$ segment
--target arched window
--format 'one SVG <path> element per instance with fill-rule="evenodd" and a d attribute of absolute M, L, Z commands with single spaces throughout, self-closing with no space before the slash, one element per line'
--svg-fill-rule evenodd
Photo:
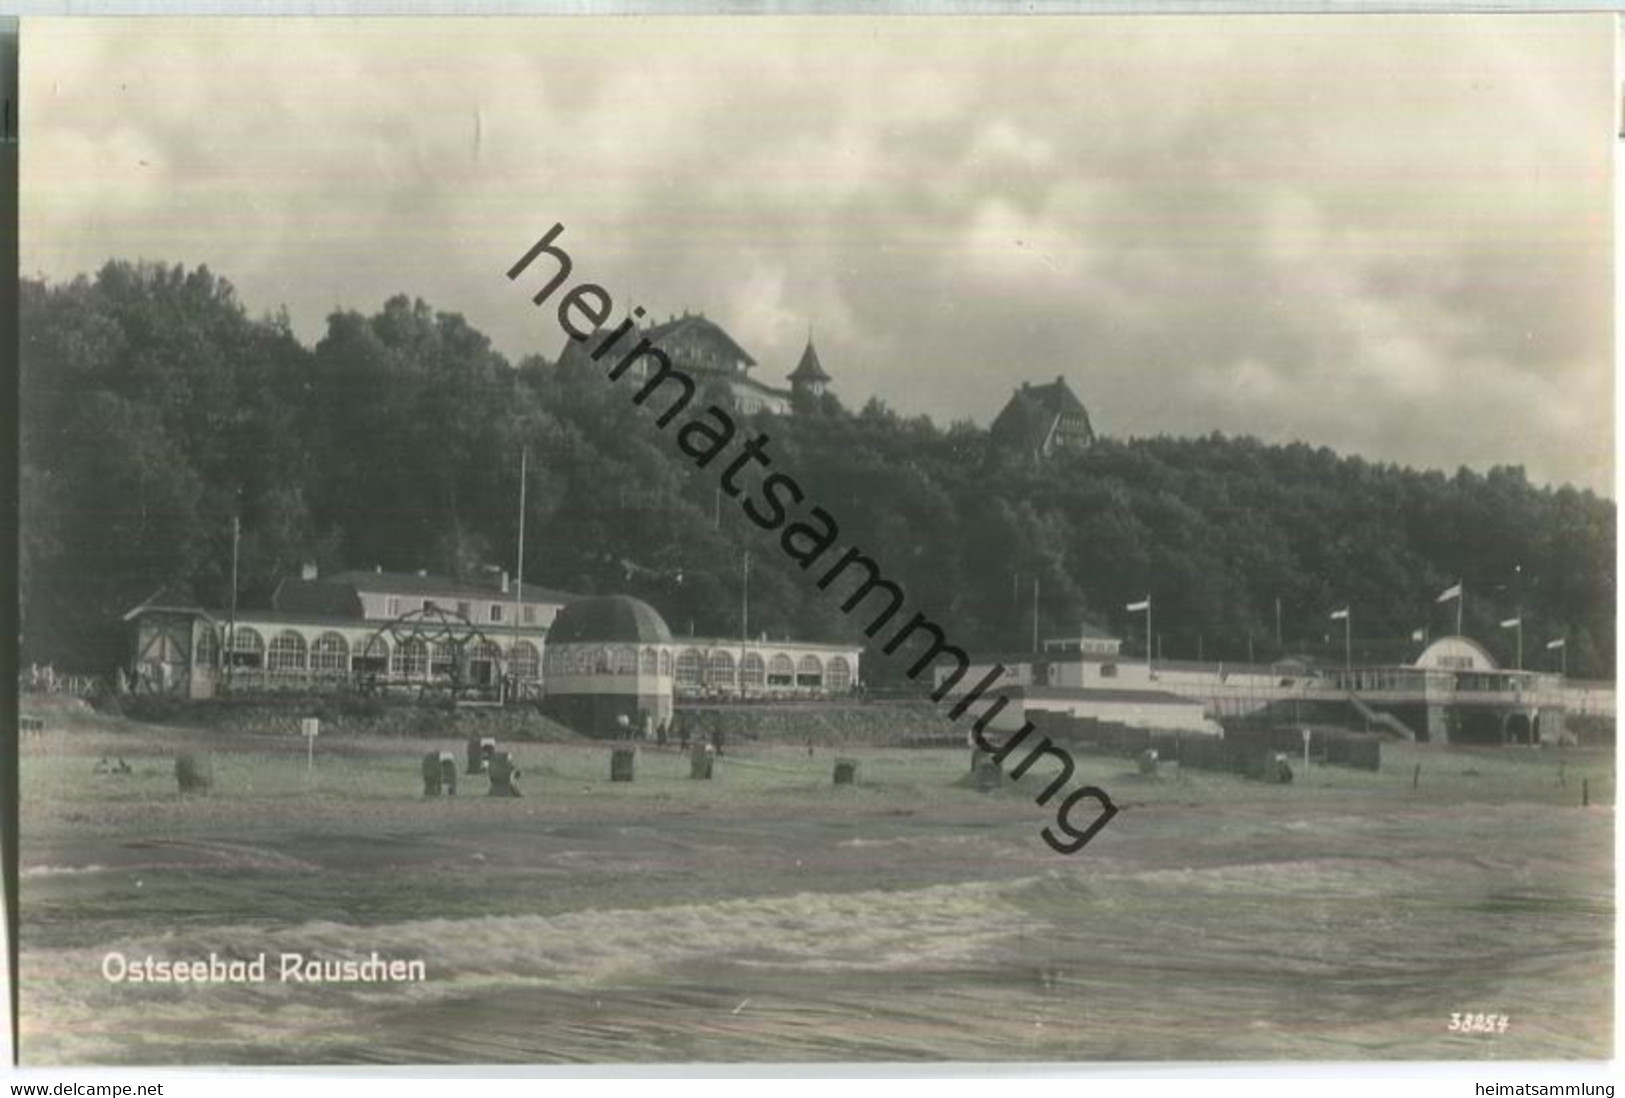
<path fill-rule="evenodd" d="M 283 630 L 271 641 L 266 656 L 266 666 L 273 672 L 283 673 L 302 672 L 306 669 L 306 643 L 300 635 L 290 630 Z"/>
<path fill-rule="evenodd" d="M 219 654 L 219 637 L 214 627 L 205 623 L 200 623 L 196 639 L 196 651 L 195 656 L 197 667 L 206 670 L 214 670 L 218 664 Z"/>
<path fill-rule="evenodd" d="M 257 630 L 250 627 L 237 627 L 232 634 L 232 665 L 236 667 L 259 668 L 264 665 L 264 640 Z"/>
<path fill-rule="evenodd" d="M 766 671 L 764 662 L 760 654 L 755 652 L 747 652 L 741 662 L 741 675 L 743 685 L 747 687 L 762 687 L 765 682 Z"/>
<path fill-rule="evenodd" d="M 537 679 L 540 663 L 539 653 L 533 644 L 525 641 L 520 641 L 513 645 L 510 656 L 509 672 L 520 680 L 533 681 Z"/>
<path fill-rule="evenodd" d="M 462 659 L 462 645 L 448 641 L 441 641 L 430 646 L 430 672 L 433 677 L 442 678 L 454 678 L 459 672 L 459 664 Z"/>
<path fill-rule="evenodd" d="M 369 639 L 363 652 L 352 656 L 351 670 L 376 674 L 387 674 L 390 663 L 390 647 L 386 638 L 380 634 L 376 634 Z"/>
<path fill-rule="evenodd" d="M 613 664 L 613 673 L 620 675 L 636 675 L 638 655 L 635 648 L 627 646 L 621 646 L 614 649 L 612 654 Z"/>
<path fill-rule="evenodd" d="M 711 653 L 707 662 L 706 673 L 706 684 L 713 687 L 733 686 L 734 680 L 735 662 L 731 653 L 725 650 L 716 650 Z"/>
<path fill-rule="evenodd" d="M 496 644 L 488 640 L 481 640 L 468 645 L 465 650 L 467 655 L 468 675 L 473 682 L 481 686 L 493 686 L 502 670 L 503 656 L 501 648 Z"/>
<path fill-rule="evenodd" d="M 668 676 L 672 675 L 673 670 L 671 654 L 669 650 L 663 649 L 659 651 L 659 674 L 662 676 Z"/>
<path fill-rule="evenodd" d="M 605 647 L 597 650 L 595 657 L 593 671 L 599 674 L 607 674 L 611 672 L 613 667 L 613 657 L 610 648 Z"/>
<path fill-rule="evenodd" d="M 823 684 L 823 665 L 817 657 L 809 654 L 802 657 L 797 666 L 796 675 L 796 684 L 801 687 L 821 688 Z"/>
<path fill-rule="evenodd" d="M 429 663 L 429 655 L 428 644 L 419 638 L 411 637 L 401 642 L 394 654 L 392 673 L 402 678 L 422 678 L 427 674 Z"/>
<path fill-rule="evenodd" d="M 702 679 L 703 662 L 700 653 L 693 649 L 685 649 L 677 658 L 675 666 L 675 681 L 678 686 L 700 686 Z"/>
<path fill-rule="evenodd" d="M 844 693 L 850 690 L 852 683 L 852 672 L 850 663 L 843 656 L 833 656 L 826 667 L 825 686 L 832 693 Z"/>
<path fill-rule="evenodd" d="M 641 652 L 640 669 L 640 674 L 644 675 L 653 676 L 658 674 L 659 657 L 655 649 L 651 647 L 647 647 Z"/>
<path fill-rule="evenodd" d="M 312 671 L 329 674 L 346 672 L 349 665 L 349 647 L 344 637 L 336 632 L 328 631 L 320 635 L 310 648 L 310 666 Z"/>
<path fill-rule="evenodd" d="M 794 664 L 787 655 L 780 653 L 773 656 L 768 665 L 767 676 L 767 683 L 772 686 L 783 686 L 794 685 Z"/>

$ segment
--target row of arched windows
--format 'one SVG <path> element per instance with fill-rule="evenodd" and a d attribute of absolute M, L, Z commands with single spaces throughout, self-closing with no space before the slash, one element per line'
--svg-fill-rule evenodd
<path fill-rule="evenodd" d="M 730 650 L 716 649 L 707 654 L 695 648 L 682 649 L 674 659 L 669 651 L 646 646 L 640 654 L 632 646 L 604 646 L 571 645 L 547 650 L 544 668 L 548 675 L 645 674 L 673 675 L 679 687 L 731 687 L 741 680 L 746 688 L 771 686 L 820 688 L 835 692 L 846 692 L 853 683 L 852 663 L 843 656 L 832 656 L 827 663 L 808 653 L 795 662 L 785 653 L 774 654 L 768 661 L 758 652 L 748 651 L 739 662 Z"/>
<path fill-rule="evenodd" d="M 572 645 L 547 649 L 544 668 L 549 675 L 592 674 L 621 674 L 670 675 L 672 671 L 672 659 L 668 651 L 647 647 L 641 651 L 631 646 L 596 647 Z"/>
<path fill-rule="evenodd" d="M 733 686 L 737 680 L 747 687 L 803 687 L 820 688 L 833 692 L 845 692 L 852 686 L 852 665 L 844 656 L 833 656 L 826 663 L 813 654 L 805 654 L 796 662 L 788 654 L 778 653 L 765 661 L 761 653 L 747 651 L 737 665 L 733 654 L 726 650 L 714 650 L 707 657 L 694 649 L 686 649 L 677 655 L 675 683 L 680 687 Z"/>
<path fill-rule="evenodd" d="M 437 652 L 435 646 L 417 638 L 409 638 L 393 649 L 383 636 L 372 636 L 364 648 L 354 650 L 345 637 L 334 631 L 325 632 L 308 644 L 300 633 L 286 629 L 274 635 L 268 643 L 256 628 L 241 625 L 232 632 L 231 661 L 235 667 L 263 669 L 274 674 L 297 674 L 340 675 L 352 671 L 366 670 L 408 678 L 425 677 L 436 660 L 452 660 L 456 650 L 444 646 Z M 535 680 L 540 676 L 540 654 L 533 644 L 521 640 L 510 649 L 508 672 L 521 679 Z M 219 658 L 219 639 L 214 630 L 206 629 L 199 634 L 196 657 L 201 666 L 215 666 Z M 500 665 L 504 651 L 492 641 L 482 641 L 466 648 L 465 655 L 470 661 L 487 660 Z"/>
<path fill-rule="evenodd" d="M 783 652 L 767 658 L 751 650 L 737 663 L 733 652 L 718 648 L 707 655 L 691 647 L 676 654 L 652 647 L 570 645 L 546 651 L 545 669 L 548 674 L 636 674 L 674 676 L 678 687 L 730 687 L 740 682 L 745 688 L 791 687 L 820 688 L 836 694 L 849 690 L 853 680 L 852 664 L 843 656 L 832 656 L 826 662 L 809 653 L 796 661 Z M 393 649 L 384 637 L 373 635 L 364 649 L 354 650 L 345 637 L 334 631 L 325 632 L 308 644 L 302 635 L 291 629 L 276 633 L 269 641 L 254 627 L 236 627 L 230 652 L 233 666 L 264 669 L 274 674 L 340 675 L 361 669 L 403 678 L 423 678 L 437 662 L 450 661 L 455 653 L 417 638 L 408 638 Z M 533 644 L 521 640 L 509 651 L 507 671 L 520 679 L 535 680 L 544 668 L 544 659 Z M 197 658 L 202 666 L 215 666 L 219 656 L 219 637 L 207 628 L 198 635 Z M 504 650 L 492 641 L 480 641 L 466 649 L 466 658 L 501 664 Z"/>

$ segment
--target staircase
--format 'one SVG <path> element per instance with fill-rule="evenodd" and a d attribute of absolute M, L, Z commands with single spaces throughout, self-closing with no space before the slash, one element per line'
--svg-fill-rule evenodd
<path fill-rule="evenodd" d="M 1348 699 L 1352 707 L 1370 726 L 1387 731 L 1413 743 L 1417 738 L 1415 732 L 1406 724 L 1390 714 L 1377 711 L 1350 692 Z"/>

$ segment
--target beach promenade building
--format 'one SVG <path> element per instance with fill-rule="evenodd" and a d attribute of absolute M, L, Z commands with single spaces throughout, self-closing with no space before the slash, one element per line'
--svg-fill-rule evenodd
<path fill-rule="evenodd" d="M 494 573 L 488 582 L 470 582 L 424 572 L 346 571 L 323 577 L 307 565 L 300 578 L 283 580 L 266 607 L 206 608 L 170 588 L 160 590 L 124 615 L 132 636 L 131 680 L 138 691 L 205 698 L 227 690 L 303 689 L 355 685 L 379 687 L 456 683 L 494 693 L 507 681 L 518 693 L 539 684 L 542 652 L 549 627 L 571 595 L 541 586 L 511 584 L 506 573 Z"/>
<path fill-rule="evenodd" d="M 203 699 L 228 691 L 334 689 L 344 687 L 383 691 L 437 688 L 494 700 L 540 700 L 549 681 L 569 686 L 578 676 L 642 676 L 647 665 L 669 698 L 775 700 L 850 696 L 857 689 L 861 646 L 780 639 L 674 638 L 652 607 L 620 596 L 585 598 L 538 585 L 510 583 L 506 573 L 494 572 L 486 583 L 416 572 L 348 571 L 322 577 L 308 567 L 300 577 L 279 583 L 268 607 L 204 608 L 181 592 L 163 588 L 124 615 L 131 637 L 131 661 L 123 673 L 137 691 Z M 568 630 L 553 636 L 567 606 L 578 609 L 562 619 Z M 635 691 L 646 695 L 658 688 L 643 682 Z M 622 628 L 627 621 L 642 621 L 646 627 Z M 626 603 L 648 611 L 626 612 Z"/>
<path fill-rule="evenodd" d="M 962 681 L 977 682 L 997 664 L 1007 669 L 995 685 L 1023 698 L 1026 709 L 1060 711 L 1153 729 L 1178 725 L 1212 727 L 1220 718 L 1269 717 L 1276 720 L 1332 720 L 1414 741 L 1500 745 L 1568 742 L 1567 715 L 1609 719 L 1614 715 L 1613 683 L 1571 682 L 1554 673 L 1501 668 L 1481 645 L 1467 637 L 1446 636 L 1422 646 L 1409 664 L 1326 666 L 1295 660 L 1266 664 L 1124 658 L 1118 647 L 1086 630 L 1083 639 L 1047 641 L 1038 652 L 991 652 L 974 655 Z M 938 686 L 956 669 L 946 660 L 934 669 Z M 1133 698 L 1144 712 L 1125 717 L 1122 706 Z M 1203 721 L 1192 720 L 1190 706 L 1199 708 Z"/>

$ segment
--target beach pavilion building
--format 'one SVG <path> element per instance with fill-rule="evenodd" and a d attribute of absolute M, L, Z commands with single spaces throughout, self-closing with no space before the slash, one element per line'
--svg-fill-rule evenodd
<path fill-rule="evenodd" d="M 123 616 L 131 635 L 131 658 L 125 672 L 138 691 L 204 699 L 226 691 L 297 690 L 352 688 L 417 693 L 427 689 L 452 689 L 461 697 L 526 701 L 604 696 L 624 701 L 560 702 L 572 712 L 619 715 L 643 709 L 669 717 L 673 699 L 805 700 L 849 696 L 857 689 L 861 646 L 766 639 L 673 638 L 657 610 L 625 595 L 583 598 L 542 586 L 510 584 L 503 572 L 482 583 L 419 572 L 349 571 L 321 578 L 309 567 L 300 578 L 282 581 L 267 608 L 212 609 L 201 606 L 183 592 L 162 588 Z"/>

